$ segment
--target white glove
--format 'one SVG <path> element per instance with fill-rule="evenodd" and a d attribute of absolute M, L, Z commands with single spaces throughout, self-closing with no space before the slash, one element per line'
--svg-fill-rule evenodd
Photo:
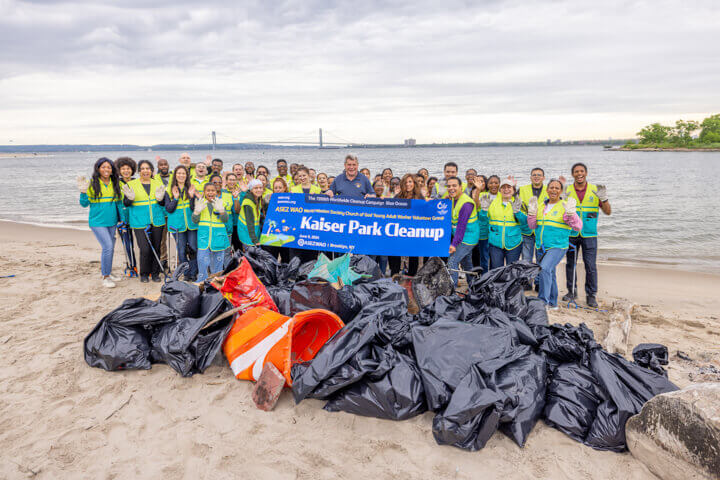
<path fill-rule="evenodd" d="M 564 207 L 567 214 L 572 215 L 576 213 L 576 209 L 577 203 L 575 199 L 571 197 L 564 202 L 563 203 L 563 207 Z"/>
<path fill-rule="evenodd" d="M 223 202 L 221 198 L 217 197 L 216 197 L 212 204 L 214 209 L 217 214 L 221 213 L 225 211 Z"/>
<path fill-rule="evenodd" d="M 520 212 L 522 207 L 522 201 L 518 195 L 513 202 L 512 205 L 513 213 L 515 214 Z"/>
<path fill-rule="evenodd" d="M 207 205 L 207 200 L 203 197 L 200 198 L 195 200 L 195 204 L 194 211 L 195 214 L 199 214 L 205 209 Z"/>
<path fill-rule="evenodd" d="M 80 193 L 86 193 L 89 186 L 90 182 L 85 176 L 81 176 L 77 177 L 77 186 Z"/>
<path fill-rule="evenodd" d="M 597 192 L 598 199 L 602 202 L 606 202 L 608 199 L 607 193 L 607 189 L 605 185 L 602 185 L 598 184 L 597 187 Z"/>
<path fill-rule="evenodd" d="M 121 189 L 125 197 L 131 201 L 135 199 L 135 193 L 131 187 L 130 187 L 126 184 L 124 184 Z"/>
<path fill-rule="evenodd" d="M 490 206 L 492 202 L 491 198 L 487 195 L 484 195 L 480 197 L 480 202 L 481 210 L 484 211 L 488 211 L 489 207 Z"/>
<path fill-rule="evenodd" d="M 538 198 L 534 196 L 532 196 L 529 200 L 527 210 L 528 216 L 537 216 L 538 208 Z"/>
<path fill-rule="evenodd" d="M 160 186 L 156 189 L 155 193 L 155 197 L 158 202 L 162 201 L 164 197 L 165 193 L 165 188 L 164 186 Z"/>

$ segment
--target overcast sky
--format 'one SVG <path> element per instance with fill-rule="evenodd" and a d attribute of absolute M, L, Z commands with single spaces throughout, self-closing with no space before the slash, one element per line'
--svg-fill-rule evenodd
<path fill-rule="evenodd" d="M 219 143 L 314 138 L 322 126 L 328 140 L 395 143 L 412 136 L 420 142 L 495 141 L 632 137 L 643 125 L 656 121 L 671 123 L 678 118 L 699 120 L 720 109 L 720 1 L 698 1 L 431 1 L 389 2 L 369 0 L 340 2 L 314 0 L 187 2 L 180 0 L 138 0 L 81 2 L 0 0 L 0 144 L 71 143 L 155 143 L 209 142 L 210 131 L 217 130 Z"/>

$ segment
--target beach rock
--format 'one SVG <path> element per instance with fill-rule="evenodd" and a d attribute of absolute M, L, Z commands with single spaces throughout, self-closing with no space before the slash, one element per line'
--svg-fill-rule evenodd
<path fill-rule="evenodd" d="M 720 479 L 720 383 L 701 383 L 691 385 L 679 391 L 658 395 L 646 403 L 639 414 L 630 418 L 626 425 L 627 444 L 630 452 L 656 475 L 663 480 Z"/>

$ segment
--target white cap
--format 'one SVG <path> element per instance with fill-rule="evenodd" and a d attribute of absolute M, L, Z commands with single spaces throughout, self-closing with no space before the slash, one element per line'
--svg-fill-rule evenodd
<path fill-rule="evenodd" d="M 248 190 L 250 190 L 254 188 L 256 186 L 261 186 L 263 185 L 261 181 L 256 179 L 252 179 L 248 184 Z"/>

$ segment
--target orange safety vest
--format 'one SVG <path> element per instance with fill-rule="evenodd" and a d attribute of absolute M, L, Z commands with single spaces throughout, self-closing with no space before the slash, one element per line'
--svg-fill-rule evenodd
<path fill-rule="evenodd" d="M 223 349 L 234 375 L 239 379 L 250 380 L 258 380 L 266 362 L 270 362 L 282 372 L 288 386 L 293 385 L 290 373 L 293 364 L 312 360 L 323 345 L 345 325 L 338 316 L 327 310 L 315 309 L 301 312 L 292 317 L 288 317 L 264 307 L 255 307 L 237 318 L 223 345 Z"/>

